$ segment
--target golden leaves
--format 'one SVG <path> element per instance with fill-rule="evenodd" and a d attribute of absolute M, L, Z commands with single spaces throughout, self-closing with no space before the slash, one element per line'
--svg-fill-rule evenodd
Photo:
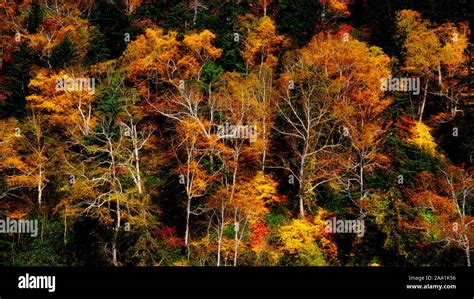
<path fill-rule="evenodd" d="M 17 186 L 24 187 L 34 188 L 38 183 L 36 178 L 30 176 L 24 175 L 19 175 L 15 176 L 7 177 L 6 181 L 9 186 L 14 187 L 19 187 Z"/>
<path fill-rule="evenodd" d="M 432 129 L 423 123 L 421 122 L 415 122 L 410 131 L 412 136 L 408 141 L 414 144 L 424 151 L 428 153 L 433 156 L 440 156 L 436 149 L 437 145 L 433 137 L 430 133 Z"/>
<path fill-rule="evenodd" d="M 275 67 L 278 62 L 278 55 L 284 45 L 288 44 L 288 40 L 282 35 L 277 35 L 275 23 L 268 17 L 264 17 L 259 20 L 256 28 L 245 28 L 247 31 L 247 37 L 244 43 L 244 49 L 241 54 L 248 69 L 251 69 L 257 65 L 260 66 L 264 65 L 269 68 Z M 242 26 L 253 24 L 241 21 Z M 255 26 L 254 24 L 249 26 Z"/>
<path fill-rule="evenodd" d="M 300 261 L 301 264 L 307 266 L 321 266 L 328 265 L 322 254 L 316 242 L 319 229 L 317 226 L 305 219 L 293 219 L 290 224 L 280 227 L 279 232 L 279 236 L 281 240 L 281 250 L 287 254 L 296 257 L 296 261 Z"/>
<path fill-rule="evenodd" d="M 53 126 L 66 127 L 72 130 L 76 128 L 80 123 L 88 122 L 86 126 L 92 126 L 95 122 L 94 117 L 88 113 L 89 107 L 95 99 L 94 91 L 95 87 L 95 83 L 91 85 L 93 78 L 76 78 L 72 70 L 70 72 L 62 71 L 58 73 L 43 69 L 37 69 L 35 75 L 29 83 L 29 87 L 38 91 L 26 97 L 27 103 L 31 108 L 49 116 L 47 120 L 49 124 Z M 75 83 L 70 86 L 75 88 L 64 88 L 70 83 Z"/>
<path fill-rule="evenodd" d="M 347 1 L 339 0 L 329 0 L 329 8 L 333 14 L 334 14 L 339 17 L 344 16 L 349 16 L 350 14 L 349 7 L 348 9 Z"/>
<path fill-rule="evenodd" d="M 468 30 L 464 29 L 465 33 L 459 32 L 457 26 L 451 23 L 447 23 L 437 28 L 430 23 L 423 20 L 421 15 L 417 11 L 403 10 L 397 14 L 397 36 L 403 43 L 406 52 L 404 69 L 410 72 L 424 74 L 434 71 L 437 71 L 441 64 L 445 65 L 449 69 L 457 67 L 468 59 L 463 54 L 468 45 L 468 41 L 466 33 Z M 466 27 L 461 24 L 460 28 Z"/>
<path fill-rule="evenodd" d="M 222 50 L 217 48 L 212 45 L 216 37 L 213 33 L 206 29 L 200 33 L 189 34 L 184 37 L 183 43 L 187 47 L 203 60 L 213 60 L 219 58 L 222 54 Z"/>
<path fill-rule="evenodd" d="M 129 63 L 129 77 L 136 78 L 141 75 L 149 75 L 158 74 L 165 80 L 173 81 L 178 78 L 184 80 L 191 76 L 198 76 L 201 69 L 202 63 L 206 60 L 215 60 L 221 56 L 222 50 L 217 48 L 212 44 L 216 36 L 207 29 L 199 33 L 193 33 L 185 35 L 183 41 L 178 40 L 176 31 L 170 31 L 165 34 L 163 29 L 159 28 L 148 28 L 145 33 L 129 44 L 122 58 L 123 63 Z"/>
<path fill-rule="evenodd" d="M 383 97 L 383 92 L 380 88 L 380 78 L 388 77 L 390 73 L 390 58 L 378 47 L 368 47 L 365 43 L 355 40 L 343 42 L 338 38 L 331 35 L 324 36 L 320 35 L 313 38 L 308 45 L 299 51 L 302 63 L 305 69 L 311 70 L 314 76 L 318 77 L 318 82 L 321 86 L 321 97 L 325 98 L 331 105 L 332 114 L 335 119 L 339 120 L 353 139 L 365 140 L 365 144 L 370 141 L 359 137 L 369 131 L 377 131 L 381 124 L 376 122 L 378 116 L 392 101 Z M 301 81 L 305 78 L 297 78 Z"/>
<path fill-rule="evenodd" d="M 263 217 L 269 213 L 268 207 L 273 203 L 280 200 L 277 190 L 277 183 L 267 175 L 266 177 L 262 172 L 258 172 L 253 179 L 250 180 L 237 186 L 237 190 L 232 205 L 243 211 L 250 216 L 250 222 L 253 224 L 261 221 Z"/>

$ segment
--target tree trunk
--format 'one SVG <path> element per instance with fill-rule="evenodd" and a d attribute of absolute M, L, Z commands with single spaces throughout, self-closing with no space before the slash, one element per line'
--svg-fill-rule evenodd
<path fill-rule="evenodd" d="M 264 123 L 263 128 L 264 126 L 263 133 L 263 137 L 262 137 L 264 142 L 264 146 L 262 156 L 262 170 L 263 174 L 265 172 L 266 154 L 267 149 L 266 148 L 266 128 L 265 121 L 264 119 Z"/>
<path fill-rule="evenodd" d="M 360 170 L 360 197 L 361 201 L 363 199 L 364 191 L 364 181 L 363 174 L 364 176 L 363 171 L 363 166 L 361 163 Z M 362 164 L 362 161 L 361 162 Z"/>
<path fill-rule="evenodd" d="M 438 82 L 440 87 L 442 84 L 442 77 L 441 66 L 439 62 L 438 65 Z"/>
<path fill-rule="evenodd" d="M 194 1 L 194 5 L 193 9 L 194 7 L 193 20 L 193 24 L 195 25 L 197 20 L 198 8 L 198 0 L 196 0 Z"/>
<path fill-rule="evenodd" d="M 114 235 L 112 245 L 112 263 L 114 266 L 118 266 L 117 251 L 117 241 L 119 230 L 120 230 L 121 222 L 120 204 L 118 200 L 116 202 L 117 205 L 116 210 L 117 219 L 116 217 L 116 223 Z"/>
<path fill-rule="evenodd" d="M 136 164 L 135 162 L 136 167 L 137 185 L 138 192 L 141 200 L 143 192 L 143 191 L 142 187 L 140 171 L 139 154 L 137 145 L 136 144 L 134 149 L 135 153 L 135 158 Z"/>
<path fill-rule="evenodd" d="M 305 168 L 306 158 L 308 151 L 308 145 L 306 141 L 305 143 L 305 147 L 304 151 L 301 156 L 301 159 L 299 173 L 299 193 L 298 191 L 299 197 L 299 212 L 300 218 L 304 218 L 305 217 L 304 198 L 305 189 L 304 191 Z"/>
<path fill-rule="evenodd" d="M 185 245 L 187 250 L 188 256 L 188 260 L 189 258 L 189 229 L 190 215 L 190 211 L 191 199 L 188 195 L 186 211 L 186 219 L 185 238 Z"/>
<path fill-rule="evenodd" d="M 38 193 L 38 197 L 37 197 L 39 205 L 40 211 L 41 209 L 42 199 L 42 195 L 43 187 L 42 189 L 43 173 L 41 165 L 39 168 L 39 176 L 37 188 Z"/>
<path fill-rule="evenodd" d="M 364 153 L 365 152 L 361 151 L 360 158 L 360 168 L 359 172 L 360 180 L 360 190 L 359 207 L 360 217 L 362 217 L 363 213 L 362 205 L 360 201 L 362 201 L 363 200 L 365 196 L 365 192 L 364 187 L 365 189 L 364 182 Z"/>
<path fill-rule="evenodd" d="M 64 231 L 63 238 L 64 244 L 67 244 L 67 205 L 65 209 L 64 220 Z"/>
<path fill-rule="evenodd" d="M 220 266 L 221 254 L 221 249 L 223 232 L 224 224 L 224 204 L 222 199 L 221 204 L 221 218 L 218 230 L 218 241 L 217 260 L 217 266 Z"/>
<path fill-rule="evenodd" d="M 419 122 L 422 122 L 423 113 L 425 108 L 426 101 L 428 89 L 428 85 L 429 79 L 427 79 L 426 82 L 425 86 L 425 90 L 423 99 L 422 104 L 420 109 Z"/>
<path fill-rule="evenodd" d="M 470 254 L 470 248 L 468 245 L 465 249 L 466 256 L 467 266 L 470 267 L 471 267 Z"/>
<path fill-rule="evenodd" d="M 223 232 L 225 220 L 225 208 L 224 201 L 222 198 L 221 205 L 221 221 L 219 226 L 218 239 L 218 255 L 217 266 L 220 266 L 221 248 Z M 229 200 L 229 202 L 232 202 L 235 191 L 236 179 L 238 168 L 238 162 L 240 154 L 238 151 L 235 155 L 236 162 L 236 166 L 234 167 L 233 176 L 232 182 L 231 193 Z"/>
<path fill-rule="evenodd" d="M 237 220 L 237 210 L 235 210 L 234 215 L 234 225 L 235 239 L 234 258 L 233 265 L 236 266 L 237 266 L 237 261 L 239 244 L 239 240 L 238 236 L 239 230 L 239 224 Z"/>
<path fill-rule="evenodd" d="M 262 135 L 263 143 L 262 164 L 262 172 L 265 172 L 266 157 L 267 149 L 267 124 L 266 115 L 264 115 L 263 120 L 263 125 L 262 123 L 263 129 Z M 264 102 L 266 106 L 266 99 L 264 99 Z M 265 93 L 264 96 L 265 97 L 266 97 Z M 263 112 L 266 113 L 266 112 L 267 111 Z"/>

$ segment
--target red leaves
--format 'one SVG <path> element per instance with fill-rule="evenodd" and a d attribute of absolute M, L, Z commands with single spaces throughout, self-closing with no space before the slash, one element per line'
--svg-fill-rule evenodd
<path fill-rule="evenodd" d="M 52 19 L 46 19 L 48 20 L 44 21 L 43 26 L 45 29 L 49 31 L 55 29 L 58 23 L 56 20 Z"/>
<path fill-rule="evenodd" d="M 260 222 L 260 223 L 252 225 L 251 228 L 251 237 L 250 235 L 251 243 L 252 247 L 258 247 L 263 245 L 265 240 L 265 238 L 268 234 L 269 233 L 269 229 L 264 222 Z"/>
<path fill-rule="evenodd" d="M 341 25 L 337 33 L 336 32 L 336 36 L 343 36 L 345 32 L 350 34 L 354 29 L 354 27 L 348 24 L 344 24 L 342 25 Z"/>
<path fill-rule="evenodd" d="M 175 248 L 176 247 L 184 247 L 185 243 L 183 242 L 182 238 L 178 237 L 177 236 L 176 228 L 167 226 L 166 225 L 162 225 L 162 229 L 158 232 L 154 232 L 153 236 L 156 237 L 161 238 L 165 243 L 171 247 Z"/>

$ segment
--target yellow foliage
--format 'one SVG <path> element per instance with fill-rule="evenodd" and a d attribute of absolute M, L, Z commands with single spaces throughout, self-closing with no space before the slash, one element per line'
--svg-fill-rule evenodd
<path fill-rule="evenodd" d="M 449 35 L 449 39 L 440 51 L 440 59 L 443 64 L 447 66 L 449 70 L 456 68 L 460 65 L 465 62 L 467 58 L 464 54 L 465 51 L 468 46 L 468 37 L 464 34 L 458 33 L 455 28 L 449 27 L 450 28 L 445 30 L 447 30 Z"/>
<path fill-rule="evenodd" d="M 204 60 L 209 59 L 215 59 L 219 58 L 222 54 L 222 50 L 217 48 L 212 45 L 216 37 L 213 33 L 206 29 L 200 33 L 196 34 L 190 34 L 185 36 L 183 42 L 186 46 L 197 54 L 197 56 Z"/>
<path fill-rule="evenodd" d="M 270 204 L 279 200 L 277 189 L 277 183 L 267 175 L 266 177 L 262 172 L 258 172 L 256 176 L 251 180 L 237 187 L 237 190 L 232 205 L 235 208 L 248 217 L 251 225 L 262 221 L 265 215 L 269 213 L 268 208 Z"/>
<path fill-rule="evenodd" d="M 56 73 L 43 69 L 38 69 L 28 86 L 38 92 L 26 97 L 27 102 L 30 107 L 48 116 L 47 120 L 50 125 L 55 126 L 62 126 L 72 130 L 80 124 L 83 126 L 93 126 L 95 122 L 95 118 L 91 116 L 87 123 L 83 123 L 87 120 L 83 116 L 88 114 L 89 105 L 95 100 L 95 95 L 86 90 L 85 81 L 82 90 L 73 91 L 63 90 L 56 90 L 58 84 L 58 80 L 62 80 L 77 79 L 74 74 L 63 71 Z M 79 77 L 86 77 L 84 74 Z"/>
<path fill-rule="evenodd" d="M 380 88 L 380 78 L 388 77 L 390 73 L 390 58 L 386 55 L 378 47 L 368 47 L 365 43 L 355 40 L 351 40 L 345 43 L 341 43 L 339 39 L 332 36 L 325 37 L 321 36 L 315 36 L 307 46 L 300 51 L 303 63 L 323 72 L 324 78 L 331 79 L 329 89 L 334 98 L 344 97 L 337 104 L 337 109 L 344 109 L 340 111 L 335 110 L 336 115 L 343 117 L 348 113 L 359 113 L 361 117 L 369 117 L 378 114 L 390 103 L 382 100 L 383 91 Z M 346 106 L 355 104 L 360 107 L 358 111 L 352 111 L 353 107 Z M 350 118 L 357 119 L 356 117 L 347 116 Z"/>
<path fill-rule="evenodd" d="M 44 155 L 44 146 L 40 141 L 42 136 L 41 129 L 33 124 L 34 138 L 28 139 L 23 131 L 18 136 L 15 129 L 20 127 L 17 120 L 11 119 L 0 121 L 0 171 L 9 170 L 5 178 L 6 185 L 10 187 L 27 188 L 35 188 L 39 186 L 44 187 L 47 181 L 44 168 L 47 163 L 47 159 Z"/>
<path fill-rule="evenodd" d="M 7 177 L 6 181 L 9 186 L 11 187 L 15 187 L 19 186 L 24 187 L 29 187 L 31 188 L 36 186 L 38 182 L 37 182 L 36 178 L 30 176 L 22 175 L 19 175 L 15 176 Z"/>
<path fill-rule="evenodd" d="M 369 266 L 374 267 L 380 267 L 381 265 L 381 264 L 377 262 L 373 262 L 369 264 Z"/>
<path fill-rule="evenodd" d="M 190 266 L 190 265 L 189 261 L 185 260 L 180 260 L 175 262 L 174 261 L 173 266 L 183 267 Z"/>
<path fill-rule="evenodd" d="M 437 156 L 438 154 L 436 150 L 437 145 L 433 137 L 430 132 L 431 128 L 421 122 L 416 122 L 414 126 L 410 129 L 413 137 L 409 139 L 409 141 L 433 156 Z"/>
<path fill-rule="evenodd" d="M 298 219 L 292 221 L 290 225 L 280 227 L 280 237 L 282 241 L 283 245 L 282 249 L 290 253 L 297 253 L 300 251 L 304 251 L 308 246 L 311 247 L 315 241 L 316 227 L 306 220 Z"/>
<path fill-rule="evenodd" d="M 87 54 L 90 34 L 90 30 L 88 20 L 81 17 L 79 11 L 75 8 L 70 7 L 71 10 L 66 17 L 60 13 L 51 13 L 50 11 L 48 22 L 53 25 L 47 26 L 44 25 L 39 28 L 37 33 L 28 35 L 31 47 L 39 51 L 48 57 L 51 53 L 51 50 L 63 41 L 67 37 L 69 37 L 73 43 L 80 58 L 82 58 Z"/>
<path fill-rule="evenodd" d="M 329 8 L 333 14 L 338 17 L 343 16 L 349 16 L 350 14 L 349 7 L 348 9 L 347 1 L 339 0 L 330 0 L 329 3 Z"/>
<path fill-rule="evenodd" d="M 270 68 L 275 67 L 278 62 L 277 54 L 288 41 L 283 35 L 277 35 L 275 23 L 268 17 L 264 17 L 259 20 L 257 24 L 253 18 L 248 15 L 241 19 L 241 26 L 246 27 L 247 32 L 247 36 L 244 44 L 245 48 L 242 52 L 242 56 L 248 69 L 250 69 L 257 65 L 262 66 L 262 64 Z M 251 20 L 249 23 L 247 19 Z"/>
<path fill-rule="evenodd" d="M 280 227 L 279 234 L 282 245 L 281 249 L 286 253 L 293 256 L 296 256 L 299 261 L 302 265 L 315 266 L 322 266 L 327 264 L 316 242 L 316 235 L 318 232 L 318 227 L 305 219 L 295 219 L 288 225 Z"/>
<path fill-rule="evenodd" d="M 134 78 L 144 74 L 154 75 L 158 74 L 162 76 L 165 80 L 186 79 L 190 76 L 197 76 L 201 69 L 202 63 L 206 60 L 213 60 L 218 58 L 222 55 L 222 50 L 217 48 L 212 45 L 215 39 L 215 35 L 208 30 L 197 33 L 187 34 L 182 41 L 177 40 L 177 31 L 170 31 L 165 34 L 163 29 L 159 28 L 148 28 L 145 33 L 129 44 L 122 58 L 122 64 L 128 65 L 130 77 Z"/>
<path fill-rule="evenodd" d="M 404 69 L 416 74 L 424 74 L 437 71 L 441 65 L 445 65 L 450 73 L 455 68 L 466 61 L 465 55 L 463 54 L 468 44 L 467 36 L 458 32 L 457 28 L 451 23 L 444 24 L 438 28 L 433 28 L 432 24 L 422 19 L 421 15 L 417 12 L 409 10 L 401 10 L 397 16 L 397 34 L 399 38 L 403 40 L 404 46 L 406 53 Z"/>

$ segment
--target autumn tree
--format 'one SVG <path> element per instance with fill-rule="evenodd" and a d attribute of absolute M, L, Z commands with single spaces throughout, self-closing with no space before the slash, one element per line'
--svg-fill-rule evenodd
<path fill-rule="evenodd" d="M 282 132 L 300 140 L 302 147 L 296 151 L 300 162 L 311 164 L 307 159 L 317 155 L 316 173 L 312 172 L 312 178 L 304 177 L 310 168 L 305 169 L 304 163 L 299 165 L 297 178 L 301 181 L 300 195 L 310 192 L 330 178 L 324 177 L 331 171 L 329 166 L 337 160 L 337 167 L 333 169 L 333 177 L 343 188 L 358 207 L 359 201 L 364 200 L 367 194 L 364 178 L 366 173 L 387 160 L 380 152 L 381 135 L 383 131 L 383 121 L 380 116 L 381 111 L 388 105 L 389 101 L 382 98 L 380 87 L 380 79 L 389 75 L 389 58 L 377 47 L 368 47 L 363 43 L 356 40 L 345 41 L 342 37 L 328 35 L 328 37 L 317 36 L 301 51 L 300 56 L 287 76 L 287 84 L 295 85 L 295 92 L 286 88 L 286 112 L 282 114 L 292 130 Z M 338 157 L 327 153 L 338 142 L 331 135 L 340 137 L 343 146 L 336 151 L 343 154 Z M 354 182 L 358 185 L 358 198 L 352 198 Z M 300 215 L 304 215 L 303 199 L 300 197 Z M 298 97 L 292 95 L 299 95 L 301 99 L 297 107 L 295 102 Z M 296 75 L 296 79 L 291 79 L 291 71 Z"/>
<path fill-rule="evenodd" d="M 471 266 L 471 260 L 470 256 L 474 234 L 472 226 L 474 222 L 474 218 L 469 214 L 472 198 L 473 184 L 473 178 L 464 170 L 454 166 L 449 166 L 445 169 L 440 169 L 441 178 L 436 178 L 433 174 L 426 172 L 419 173 L 418 180 L 420 186 L 419 190 L 411 199 L 418 209 L 418 216 L 413 227 L 424 231 L 430 241 L 437 243 L 442 242 L 445 247 L 453 246 L 464 251 L 467 266 Z M 440 184 L 435 186 L 436 182 Z"/>
<path fill-rule="evenodd" d="M 270 128 L 273 120 L 274 106 L 270 103 L 274 97 L 274 70 L 278 63 L 278 57 L 280 52 L 287 43 L 287 40 L 283 35 L 278 35 L 274 21 L 267 16 L 257 19 L 251 15 L 247 15 L 241 19 L 241 25 L 246 33 L 246 37 L 244 43 L 244 49 L 241 53 L 247 69 L 248 76 L 253 79 L 255 83 L 252 88 L 253 96 L 259 105 L 260 115 L 255 121 L 258 122 L 261 129 L 262 147 L 262 151 L 261 166 L 263 171 L 265 171 L 269 141 Z"/>
<path fill-rule="evenodd" d="M 325 230 L 325 219 L 329 218 L 328 212 L 319 208 L 316 216 L 311 219 L 293 219 L 290 223 L 279 228 L 279 237 L 281 241 L 281 245 L 279 249 L 283 254 L 281 258 L 283 263 L 291 265 L 306 266 L 324 266 L 337 261 L 337 248 L 332 237 Z"/>
<path fill-rule="evenodd" d="M 35 190 L 36 195 L 34 199 L 36 201 L 39 212 L 43 212 L 44 200 L 44 190 L 48 182 L 49 164 L 47 151 L 51 145 L 46 139 L 43 121 L 37 116 L 33 114 L 29 117 L 27 124 L 22 125 L 17 121 L 13 119 L 9 119 L 1 122 L 1 131 L 2 135 L 0 144 L 1 156 L 0 170 L 5 174 L 5 180 L 7 188 L 2 197 L 22 198 L 24 196 L 16 192 L 22 189 L 31 190 Z M 28 200 L 34 200 L 28 196 Z"/>
<path fill-rule="evenodd" d="M 363 216 L 363 211 L 360 204 L 366 197 L 368 192 L 365 182 L 365 177 L 367 173 L 385 165 L 390 161 L 381 152 L 380 146 L 383 141 L 383 134 L 386 124 L 380 114 L 391 100 L 384 98 L 380 86 L 380 79 L 389 76 L 389 59 L 378 47 L 369 47 L 360 41 L 354 40 L 345 41 L 340 38 L 328 37 L 330 38 L 319 43 L 317 38 L 313 40 L 304 57 L 310 61 L 327 76 L 331 79 L 329 90 L 335 100 L 332 113 L 339 125 L 339 133 L 342 137 L 345 150 L 339 161 L 343 175 L 337 175 L 336 181 L 342 186 L 342 190 L 348 194 L 350 199 L 359 207 L 359 214 Z M 356 198 L 352 197 L 354 182 L 358 189 Z"/>
<path fill-rule="evenodd" d="M 212 45 L 216 35 L 207 30 L 186 35 L 182 41 L 178 40 L 176 31 L 165 34 L 161 28 L 148 30 L 128 47 L 123 59 L 131 63 L 129 73 L 130 78 L 137 82 L 139 92 L 153 110 L 174 122 L 176 127 L 176 155 L 180 165 L 178 171 L 182 184 L 185 188 L 186 198 L 186 207 L 185 244 L 189 252 L 190 224 L 190 216 L 199 212 L 191 207 L 193 198 L 202 197 L 209 185 L 205 177 L 211 178 L 216 170 L 210 170 L 211 173 L 207 175 L 202 163 L 210 155 L 212 136 L 212 127 L 215 101 L 212 94 L 212 84 L 208 83 L 206 90 L 207 94 L 201 90 L 202 84 L 206 84 L 201 77 L 204 68 L 207 63 L 220 57 L 222 51 Z M 162 87 L 168 87 L 163 94 L 157 94 L 163 91 Z"/>
<path fill-rule="evenodd" d="M 288 170 L 291 184 L 295 181 L 298 185 L 299 213 L 301 218 L 305 218 L 305 212 L 310 203 L 307 199 L 313 194 L 317 187 L 333 179 L 331 175 L 331 153 L 338 147 L 336 134 L 337 130 L 335 120 L 332 114 L 332 107 L 334 103 L 329 92 L 329 79 L 319 74 L 317 70 L 313 69 L 311 64 L 299 53 L 289 58 L 285 66 L 286 71 L 283 75 L 280 83 L 281 89 L 281 100 L 277 102 L 278 112 L 282 123 L 273 128 L 277 133 L 282 135 L 291 149 L 291 154 L 295 162 L 287 162 L 286 165 L 275 167 Z M 284 161 L 293 161 L 287 160 L 282 157 Z"/>
<path fill-rule="evenodd" d="M 65 171 L 64 195 L 58 208 L 65 217 L 72 217 L 89 216 L 98 219 L 101 224 L 113 227 L 110 248 L 106 245 L 105 250 L 110 256 L 111 265 L 120 265 L 118 237 L 121 231 L 145 226 L 150 215 L 149 206 L 149 199 L 145 191 L 142 178 L 142 161 L 141 153 L 146 150 L 147 142 L 152 138 L 153 128 L 140 124 L 141 116 L 137 103 L 137 93 L 123 85 L 125 76 L 113 66 L 108 66 L 105 73 L 101 74 L 106 82 L 99 92 L 99 101 L 102 105 L 95 116 L 97 120 L 87 135 L 84 131 L 74 135 L 65 155 L 66 164 Z"/>
<path fill-rule="evenodd" d="M 193 199 L 201 198 L 206 195 L 210 184 L 215 178 L 210 175 L 203 165 L 203 161 L 209 158 L 210 154 L 208 145 L 205 142 L 206 138 L 202 137 L 201 129 L 192 120 L 188 122 L 184 121 L 178 124 L 177 131 L 180 137 L 178 140 L 180 143 L 176 145 L 176 158 L 180 166 L 177 171 L 179 175 L 179 183 L 184 185 L 186 196 L 186 220 L 184 241 L 188 251 L 188 258 L 190 253 L 190 219 L 191 215 L 200 215 L 205 209 L 203 205 L 198 205 L 198 208 L 193 208 L 192 203 Z M 219 172 L 219 168 L 214 174 L 214 176 Z M 182 155 L 185 160 L 180 160 Z M 185 154 L 180 154 L 182 150 Z"/>
<path fill-rule="evenodd" d="M 246 232 L 253 228 L 252 235 L 260 233 L 256 227 L 265 223 L 265 217 L 269 212 L 269 207 L 273 204 L 281 202 L 281 198 L 277 193 L 277 183 L 269 177 L 265 177 L 262 172 L 258 172 L 254 178 L 247 182 L 241 183 L 231 204 L 234 221 L 234 256 L 233 265 L 237 266 L 238 257 L 240 245 Z"/>
<path fill-rule="evenodd" d="M 350 16 L 350 13 L 348 5 L 348 1 L 344 0 L 321 0 L 319 2 L 321 13 L 320 18 L 321 22 L 320 26 L 322 31 L 326 31 L 335 29 L 338 25 L 341 20 Z"/>
<path fill-rule="evenodd" d="M 425 108 L 430 90 L 429 82 L 437 80 L 439 88 L 436 93 L 447 99 L 448 107 L 451 107 L 451 115 L 456 110 L 460 100 L 463 96 L 464 88 L 460 86 L 455 87 L 456 83 L 452 81 L 456 75 L 465 75 L 466 69 L 464 65 L 467 57 L 463 54 L 467 47 L 467 37 L 468 31 L 466 26 L 461 25 L 459 30 L 453 23 L 447 23 L 436 29 L 430 22 L 423 19 L 420 13 L 410 10 L 402 10 L 397 15 L 397 24 L 396 39 L 402 43 L 404 61 L 403 70 L 410 74 L 421 76 L 423 80 L 423 97 L 420 102 L 419 111 L 419 121 L 422 121 Z M 443 71 L 448 78 L 444 80 Z"/>
<path fill-rule="evenodd" d="M 254 123 L 259 112 L 258 105 L 252 96 L 252 88 L 254 81 L 243 79 L 241 75 L 236 73 L 228 73 L 223 76 L 224 87 L 220 89 L 216 96 L 215 110 L 220 119 L 214 119 L 212 146 L 217 163 L 221 163 L 222 167 L 220 179 L 220 187 L 218 193 L 211 198 L 209 206 L 214 212 L 217 223 L 216 227 L 217 237 L 217 266 L 221 264 L 221 251 L 224 238 L 224 230 L 230 221 L 235 227 L 237 219 L 231 215 L 235 207 L 233 205 L 236 193 L 240 185 L 240 180 L 244 171 L 251 171 L 253 164 L 260 152 L 260 140 L 259 126 Z"/>
<path fill-rule="evenodd" d="M 92 104 L 95 99 L 95 78 L 85 73 L 71 69 L 67 71 L 62 71 L 58 73 L 52 72 L 46 69 L 38 69 L 34 77 L 30 82 L 29 87 L 37 91 L 26 98 L 31 108 L 48 117 L 48 124 L 52 127 L 65 129 L 70 134 L 76 134 L 76 132 L 80 132 L 85 135 L 89 134 L 95 121 L 92 114 Z"/>
<path fill-rule="evenodd" d="M 40 4 L 45 13 L 43 22 L 36 32 L 27 36 L 30 42 L 30 46 L 34 49 L 38 51 L 40 57 L 50 68 L 55 67 L 61 68 L 72 62 L 65 58 L 81 59 L 85 56 L 87 52 L 89 36 L 90 36 L 88 21 L 81 17 L 81 13 L 91 7 L 89 1 L 80 1 L 73 3 L 66 1 L 59 1 L 53 4 L 47 2 Z"/>

